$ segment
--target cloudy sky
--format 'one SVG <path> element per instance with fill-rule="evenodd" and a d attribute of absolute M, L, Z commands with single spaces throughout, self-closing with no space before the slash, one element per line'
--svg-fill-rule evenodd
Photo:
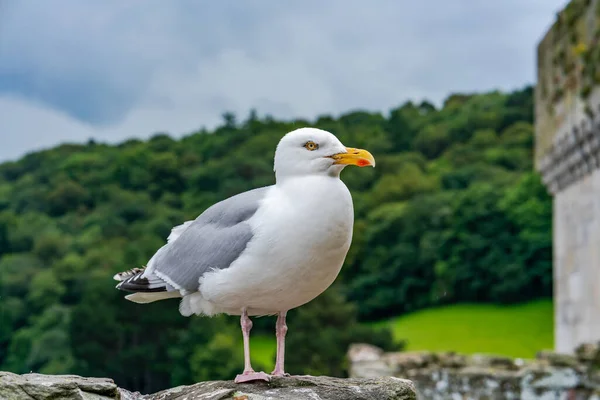
<path fill-rule="evenodd" d="M 161 130 L 177 136 L 220 123 L 222 111 L 230 110 L 244 118 L 250 108 L 282 118 L 301 117 L 312 118 L 321 113 L 339 113 L 358 108 L 385 111 L 405 101 L 427 99 L 438 104 L 451 92 L 518 88 L 535 81 L 535 46 L 567 0 L 513 0 L 493 1 L 471 0 L 361 0 L 222 0 L 218 1 L 188 0 L 52 0 L 0 0 L 0 161 L 14 159 L 30 151 L 64 142 L 83 142 L 92 137 L 101 141 L 115 142 L 130 137 L 146 137 Z"/>

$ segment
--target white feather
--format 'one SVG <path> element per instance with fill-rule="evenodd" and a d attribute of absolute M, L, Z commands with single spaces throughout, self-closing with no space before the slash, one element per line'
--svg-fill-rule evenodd
<path fill-rule="evenodd" d="M 125 299 L 140 304 L 144 304 L 166 299 L 171 298 L 177 298 L 182 296 L 176 291 L 169 292 L 139 292 L 135 293 L 125 296 Z"/>
<path fill-rule="evenodd" d="M 173 228 L 172 229 L 167 239 L 167 243 L 169 243 L 177 239 L 189 226 L 193 221 L 186 221 L 186 222 Z"/>
<path fill-rule="evenodd" d="M 353 225 L 353 207 L 349 191 L 340 180 L 327 177 L 310 176 L 296 178 L 270 192 L 259 211 L 249 220 L 255 235 L 255 240 L 251 241 L 243 255 L 228 268 L 207 273 L 201 278 L 199 292 L 188 300 L 184 297 L 185 306 L 179 309 L 187 314 L 211 315 L 223 312 L 238 316 L 243 308 L 248 308 L 248 315 L 268 315 L 300 306 L 314 299 L 331 285 L 340 271 L 351 242 Z"/>

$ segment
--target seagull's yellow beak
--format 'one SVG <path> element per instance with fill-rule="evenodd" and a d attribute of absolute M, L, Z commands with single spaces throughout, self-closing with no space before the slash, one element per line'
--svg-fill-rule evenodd
<path fill-rule="evenodd" d="M 361 167 L 370 166 L 375 167 L 375 160 L 371 153 L 366 150 L 354 148 L 346 148 L 347 153 L 339 153 L 330 157 L 335 160 L 334 164 L 353 165 Z"/>

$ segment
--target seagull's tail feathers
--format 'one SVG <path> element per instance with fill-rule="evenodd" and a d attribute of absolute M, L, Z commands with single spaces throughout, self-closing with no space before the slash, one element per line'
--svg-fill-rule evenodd
<path fill-rule="evenodd" d="M 145 267 L 143 268 L 134 268 L 114 275 L 114 279 L 121 282 L 116 287 L 117 289 L 133 293 L 129 295 L 125 296 L 126 299 L 137 303 L 148 303 L 164 299 L 181 297 L 179 290 L 176 290 L 163 280 L 151 273 L 145 275 Z"/>
<path fill-rule="evenodd" d="M 125 299 L 139 304 L 143 304 L 171 298 L 180 298 L 181 296 L 178 291 L 171 291 L 169 292 L 139 292 L 135 293 L 125 296 Z"/>
<path fill-rule="evenodd" d="M 135 267 L 126 271 L 120 272 L 114 275 L 113 279 L 117 281 L 124 281 L 127 279 L 142 273 L 144 272 L 146 267 L 142 267 L 142 268 Z"/>

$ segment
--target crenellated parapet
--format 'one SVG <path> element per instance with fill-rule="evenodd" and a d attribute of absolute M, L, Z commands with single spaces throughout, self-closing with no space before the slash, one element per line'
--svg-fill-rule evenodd
<path fill-rule="evenodd" d="M 562 134 L 555 137 L 555 141 L 548 147 L 540 158 L 537 167 L 542 176 L 543 181 L 550 193 L 555 194 L 600 168 L 600 106 L 595 114 L 597 118 L 583 118 L 579 124 L 573 126 Z"/>

